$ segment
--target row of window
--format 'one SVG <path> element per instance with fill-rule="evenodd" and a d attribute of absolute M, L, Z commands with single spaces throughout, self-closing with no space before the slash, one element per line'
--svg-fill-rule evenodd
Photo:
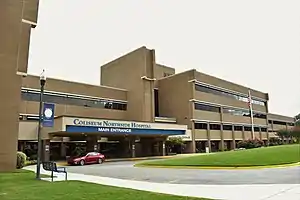
<path fill-rule="evenodd" d="M 61 94 L 57 93 L 45 92 L 43 96 L 43 101 L 45 102 L 58 104 L 71 105 L 88 107 L 97 108 L 113 109 L 118 110 L 127 110 L 127 103 L 123 102 L 117 102 L 110 100 L 100 99 L 94 98 L 86 98 L 74 95 L 75 94 L 66 95 L 68 94 Z M 23 88 L 21 92 L 22 100 L 29 101 L 34 101 L 39 102 L 40 100 L 40 94 L 38 91 L 32 90 L 25 90 Z"/>
<path fill-rule="evenodd" d="M 246 109 L 230 108 L 223 107 L 223 113 L 239 116 L 243 116 L 250 117 L 250 111 Z M 196 110 L 200 110 L 214 112 L 220 113 L 220 107 L 210 105 L 206 105 L 198 103 L 195 103 L 195 108 Z M 253 112 L 253 117 L 256 118 L 266 119 L 267 118 L 266 114 L 259 113 L 255 112 Z"/>
<path fill-rule="evenodd" d="M 213 124 L 209 124 L 210 131 L 211 130 L 221 130 L 221 126 L 223 126 L 223 130 L 227 130 L 232 131 L 232 129 L 233 127 L 235 131 L 241 131 L 243 130 L 243 126 L 241 125 L 234 125 L 234 127 L 231 126 L 233 125 L 229 125 Z M 208 124 L 206 123 L 195 123 L 195 129 L 199 129 L 206 130 L 208 129 Z M 247 131 L 252 131 L 252 130 L 251 126 L 244 126 L 244 130 Z M 261 127 L 261 132 L 267 132 L 267 128 L 265 127 Z M 259 132 L 259 127 L 254 127 L 254 132 Z"/>
<path fill-rule="evenodd" d="M 207 86 L 197 85 L 196 83 L 195 88 L 195 90 L 198 91 L 202 92 L 209 93 L 221 96 L 224 96 L 236 99 L 237 100 L 245 102 L 248 102 L 248 97 L 246 96 L 239 95 L 235 94 L 225 91 L 223 91 L 219 89 L 211 88 Z M 252 103 L 255 104 L 263 106 L 265 106 L 265 102 L 258 100 L 256 100 L 252 99 Z"/>
<path fill-rule="evenodd" d="M 274 123 L 272 124 L 281 125 L 286 125 L 287 124 L 289 126 L 293 126 L 296 124 L 292 122 L 285 122 L 281 121 L 269 120 L 268 123 L 270 124 Z"/>

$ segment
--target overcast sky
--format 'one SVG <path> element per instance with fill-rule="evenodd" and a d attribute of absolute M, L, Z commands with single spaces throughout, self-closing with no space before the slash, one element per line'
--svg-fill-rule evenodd
<path fill-rule="evenodd" d="M 41 0 L 40 5 L 38 25 L 32 32 L 29 65 L 29 73 L 38 74 L 45 68 L 47 76 L 99 85 L 100 69 L 101 65 L 126 53 L 142 46 L 155 49 L 157 62 L 175 68 L 178 73 L 193 68 L 199 71 L 250 87 L 257 90 L 270 93 L 269 107 L 271 112 L 292 116 L 300 112 L 300 0 L 294 0 L 204 0 L 79 0 Z"/>

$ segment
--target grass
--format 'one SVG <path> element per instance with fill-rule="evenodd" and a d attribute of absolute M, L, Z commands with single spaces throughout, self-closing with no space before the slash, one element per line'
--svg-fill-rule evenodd
<path fill-rule="evenodd" d="M 49 182 L 36 180 L 34 179 L 35 175 L 34 173 L 23 170 L 19 170 L 13 173 L 0 173 L 0 200 L 65 200 L 69 199 L 74 200 L 129 200 L 127 199 L 141 200 L 200 200 L 199 198 L 185 197 L 167 195 L 122 188 L 106 186 L 95 184 L 76 181 Z"/>
<path fill-rule="evenodd" d="M 261 166 L 278 165 L 295 163 L 300 162 L 300 147 L 299 143 L 294 145 L 287 145 L 277 146 L 262 148 L 251 149 L 247 150 L 233 151 L 221 152 L 213 154 L 199 155 L 186 157 L 166 159 L 167 160 L 144 162 L 139 165 L 158 166 L 180 166 L 219 167 L 240 167 Z"/>

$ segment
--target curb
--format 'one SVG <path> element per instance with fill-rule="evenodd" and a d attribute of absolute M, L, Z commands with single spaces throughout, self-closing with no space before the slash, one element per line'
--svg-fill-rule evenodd
<path fill-rule="evenodd" d="M 160 168 L 179 169 L 199 169 L 218 170 L 242 170 L 253 169 L 257 169 L 276 168 L 283 168 L 296 166 L 300 166 L 300 162 L 296 162 L 298 163 L 285 164 L 279 165 L 259 166 L 240 167 L 221 167 L 197 166 L 165 166 L 153 165 L 149 165 L 137 164 L 133 166 L 135 167 L 154 168 Z"/>
<path fill-rule="evenodd" d="M 108 159 L 104 162 L 117 162 L 132 161 L 136 161 L 151 160 L 155 160 L 160 159 L 171 158 L 175 156 L 157 156 L 155 157 L 148 157 L 136 158 L 132 158 L 116 159 Z M 69 165 L 65 162 L 57 162 L 57 165 L 60 166 L 67 166 Z"/>

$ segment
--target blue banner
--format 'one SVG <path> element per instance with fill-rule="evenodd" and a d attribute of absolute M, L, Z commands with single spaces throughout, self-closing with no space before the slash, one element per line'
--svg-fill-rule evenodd
<path fill-rule="evenodd" d="M 43 127 L 53 127 L 54 125 L 54 114 L 55 104 L 51 103 L 44 103 L 43 110 Z"/>
<path fill-rule="evenodd" d="M 115 134 L 113 133 L 130 134 L 134 134 L 153 135 L 157 134 L 162 135 L 183 135 L 185 134 L 185 130 L 175 130 L 155 129 L 143 129 L 123 128 L 119 128 L 103 127 L 83 126 L 77 126 L 67 125 L 66 128 L 66 132 L 72 132 L 81 133 L 79 132 L 86 133 L 95 133 L 99 132 L 104 133 L 108 133 Z"/>

